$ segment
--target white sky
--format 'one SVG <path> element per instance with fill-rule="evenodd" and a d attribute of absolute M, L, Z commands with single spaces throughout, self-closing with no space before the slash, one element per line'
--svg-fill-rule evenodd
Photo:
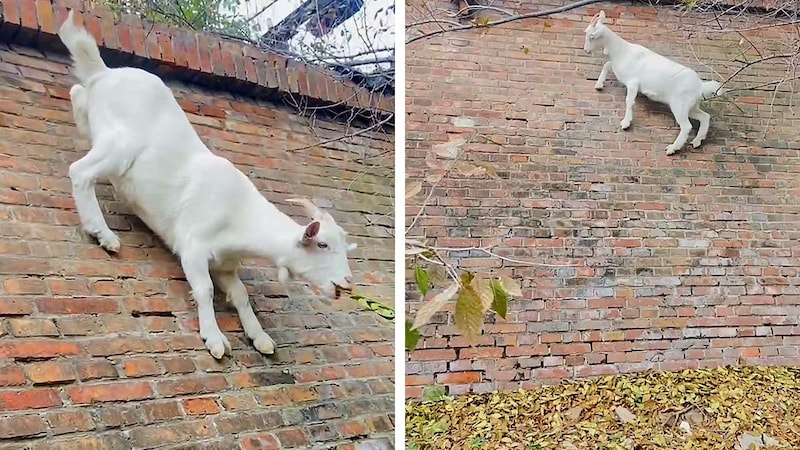
<path fill-rule="evenodd" d="M 309 54 L 300 43 L 311 44 L 315 42 L 322 43 L 327 52 L 338 57 L 339 60 L 351 58 L 341 58 L 381 49 L 394 49 L 395 20 L 394 11 L 386 12 L 388 8 L 394 5 L 394 0 L 364 0 L 364 5 L 361 10 L 341 25 L 333 30 L 326 36 L 319 39 L 307 32 L 305 26 L 300 27 L 298 33 L 290 42 L 290 48 L 297 53 L 304 54 Z M 266 31 L 270 24 L 276 25 L 302 4 L 304 0 L 278 0 L 256 19 L 260 26 L 262 32 Z M 242 13 L 248 18 L 275 0 L 248 0 L 241 3 Z M 390 52 L 382 52 L 374 55 L 365 55 L 354 57 L 360 61 L 391 56 Z M 367 72 L 374 70 L 375 66 L 359 66 L 358 69 Z M 348 41 L 346 37 L 348 33 L 353 37 Z M 340 35 L 342 30 L 346 30 L 345 36 Z M 381 29 L 380 20 L 384 21 Z M 376 12 L 382 9 L 376 16 Z"/>

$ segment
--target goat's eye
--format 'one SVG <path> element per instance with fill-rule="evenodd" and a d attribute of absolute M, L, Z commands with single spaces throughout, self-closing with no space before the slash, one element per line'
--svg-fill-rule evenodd
<path fill-rule="evenodd" d="M 324 242 L 318 242 L 317 244 L 318 248 L 323 249 L 324 249 L 328 247 L 328 244 Z"/>

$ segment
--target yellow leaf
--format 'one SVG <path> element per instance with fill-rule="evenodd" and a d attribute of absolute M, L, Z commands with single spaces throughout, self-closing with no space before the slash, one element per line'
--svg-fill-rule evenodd
<path fill-rule="evenodd" d="M 460 162 L 455 165 L 455 168 L 463 175 L 468 177 L 473 176 L 484 174 L 486 170 L 482 167 L 474 165 L 470 163 L 464 162 Z"/>
<path fill-rule="evenodd" d="M 507 293 L 511 296 L 518 297 L 522 296 L 521 288 L 518 283 L 514 280 L 510 278 L 506 277 L 500 277 L 499 280 L 502 286 Z"/>
<path fill-rule="evenodd" d="M 445 303 L 451 299 L 458 292 L 459 286 L 457 283 L 452 283 L 448 288 L 438 294 L 434 295 L 431 299 L 422 305 L 415 315 L 414 322 L 411 329 L 416 329 L 428 323 L 433 315 L 437 312 L 441 310 Z"/>
<path fill-rule="evenodd" d="M 440 182 L 444 175 L 444 173 L 442 172 L 435 172 L 426 176 L 426 181 L 427 181 L 432 184 L 436 184 L 436 183 Z"/>
<path fill-rule="evenodd" d="M 486 278 L 477 276 L 472 280 L 471 285 L 474 289 L 480 298 L 482 303 L 482 314 L 490 309 L 493 301 L 493 292 L 490 280 Z"/>
<path fill-rule="evenodd" d="M 456 326 L 459 330 L 469 342 L 473 343 L 477 342 L 478 337 L 480 336 L 483 324 L 483 313 L 482 302 L 479 296 L 471 285 L 466 285 L 461 290 L 456 304 L 455 319 Z"/>
<path fill-rule="evenodd" d="M 464 139 L 458 138 L 450 141 L 432 146 L 431 150 L 437 155 L 444 158 L 453 159 L 457 157 L 460 149 L 467 141 Z"/>
<path fill-rule="evenodd" d="M 429 151 L 426 155 L 425 161 L 427 166 L 432 169 L 437 170 L 442 170 L 446 169 L 447 165 L 443 162 L 438 160 L 434 151 Z"/>
<path fill-rule="evenodd" d="M 422 189 L 422 184 L 420 181 L 417 181 L 407 184 L 406 189 L 406 196 L 405 194 L 406 199 L 412 198 L 413 197 L 417 195 Z"/>

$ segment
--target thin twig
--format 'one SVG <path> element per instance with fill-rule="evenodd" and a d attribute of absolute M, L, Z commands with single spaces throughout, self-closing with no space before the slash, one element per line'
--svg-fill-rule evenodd
<path fill-rule="evenodd" d="M 606 0 L 582 0 L 559 7 L 532 13 L 522 14 L 487 22 L 483 24 L 457 25 L 447 29 L 443 27 L 440 29 L 411 38 L 406 41 L 407 44 L 423 39 L 449 32 L 496 26 L 507 23 L 530 18 L 536 18 L 568 11 L 584 6 L 601 2 Z"/>
<path fill-rule="evenodd" d="M 309 145 L 287 150 L 289 152 L 296 152 L 328 144 L 334 142 L 340 141 L 361 135 L 376 129 L 393 120 L 394 116 L 393 114 L 389 114 L 386 118 L 366 128 L 360 129 L 359 131 L 348 134 Z"/>
<path fill-rule="evenodd" d="M 465 152 L 475 135 L 474 133 L 466 140 L 459 152 L 452 160 L 449 166 L 445 170 L 442 175 L 442 177 L 433 184 L 427 196 L 420 207 L 420 209 L 412 220 L 410 225 L 405 230 L 406 236 L 416 224 L 419 218 L 420 218 L 431 199 L 434 192 L 440 183 L 453 168 Z"/>

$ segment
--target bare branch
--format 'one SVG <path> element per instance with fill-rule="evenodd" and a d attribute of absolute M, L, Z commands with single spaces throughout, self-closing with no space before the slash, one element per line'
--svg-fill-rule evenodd
<path fill-rule="evenodd" d="M 581 0 L 561 7 L 530 13 L 517 15 L 480 24 L 460 25 L 452 27 L 448 29 L 443 28 L 427 33 L 407 39 L 406 45 L 416 41 L 449 32 L 496 26 L 507 23 L 530 18 L 536 18 L 564 12 L 584 6 L 601 2 L 606 0 Z"/>

